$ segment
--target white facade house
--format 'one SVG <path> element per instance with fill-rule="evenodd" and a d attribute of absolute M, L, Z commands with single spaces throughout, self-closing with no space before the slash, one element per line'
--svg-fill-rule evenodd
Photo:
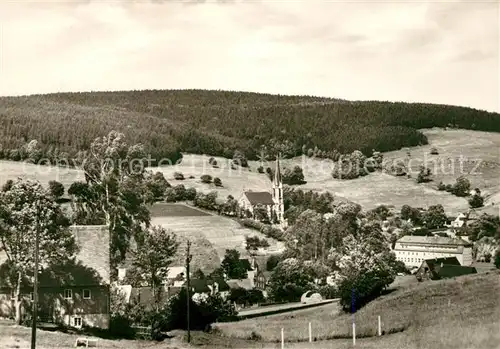
<path fill-rule="evenodd" d="M 397 241 L 395 245 L 394 252 L 398 261 L 402 261 L 407 267 L 419 267 L 424 260 L 430 259 L 450 257 L 456 257 L 462 266 L 467 266 L 471 265 L 473 261 L 472 254 L 472 244 L 459 238 L 454 238 L 435 236 L 404 236 Z"/>
<path fill-rule="evenodd" d="M 253 215 L 255 207 L 259 206 L 264 207 L 267 211 L 268 217 L 271 218 L 275 216 L 279 225 L 283 226 L 287 225 L 284 218 L 284 208 L 283 187 L 282 178 L 279 161 L 277 157 L 276 165 L 272 187 L 272 193 L 267 192 L 245 191 L 238 200 L 238 204 L 243 211 L 248 211 Z"/>

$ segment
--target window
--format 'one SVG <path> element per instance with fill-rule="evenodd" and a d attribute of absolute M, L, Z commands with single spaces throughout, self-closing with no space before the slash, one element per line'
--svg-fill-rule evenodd
<path fill-rule="evenodd" d="M 91 293 L 89 289 L 84 289 L 83 292 L 83 299 L 91 299 Z"/>
<path fill-rule="evenodd" d="M 73 295 L 72 297 L 72 291 L 71 289 L 68 289 L 64 290 L 64 299 L 72 299 Z"/>
<path fill-rule="evenodd" d="M 81 328 L 82 326 L 82 318 L 80 317 L 74 317 L 73 320 L 73 326 L 76 328 Z"/>

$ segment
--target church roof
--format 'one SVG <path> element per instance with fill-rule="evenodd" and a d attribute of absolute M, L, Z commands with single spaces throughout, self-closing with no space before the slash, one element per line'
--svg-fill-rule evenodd
<path fill-rule="evenodd" d="M 274 203 L 272 196 L 269 192 L 253 192 L 249 191 L 244 193 L 247 198 L 252 205 L 262 204 L 265 205 L 273 205 Z"/>

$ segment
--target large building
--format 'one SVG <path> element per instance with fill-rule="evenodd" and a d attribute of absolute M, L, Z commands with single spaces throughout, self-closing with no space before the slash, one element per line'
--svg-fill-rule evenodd
<path fill-rule="evenodd" d="M 266 192 L 246 191 L 243 193 L 238 201 L 240 207 L 243 211 L 248 212 L 253 215 L 256 207 L 262 207 L 266 210 L 267 214 L 270 219 L 275 218 L 279 225 L 285 225 L 284 212 L 283 186 L 279 160 L 277 157 L 275 171 L 272 186 L 272 193 Z"/>
<path fill-rule="evenodd" d="M 104 328 L 108 328 L 110 312 L 110 238 L 108 226 L 72 226 L 71 230 L 75 238 L 79 250 L 74 258 L 62 264 L 45 269 L 40 273 L 38 290 L 39 294 L 38 314 L 41 321 L 58 323 L 77 328 L 84 326 Z M 4 278 L 0 278 L 0 316 L 14 318 L 14 300 L 15 291 L 12 284 Z M 27 315 L 33 300 L 33 287 L 26 281 L 21 289 L 21 308 L 22 316 Z M 0 250 L 0 266 L 6 262 L 6 254 Z"/>
<path fill-rule="evenodd" d="M 394 252 L 398 261 L 402 261 L 407 267 L 419 267 L 424 260 L 439 258 L 456 257 L 460 264 L 464 266 L 471 265 L 473 261 L 472 256 L 472 244 L 461 239 L 436 236 L 404 236 L 397 241 L 395 245 Z"/>

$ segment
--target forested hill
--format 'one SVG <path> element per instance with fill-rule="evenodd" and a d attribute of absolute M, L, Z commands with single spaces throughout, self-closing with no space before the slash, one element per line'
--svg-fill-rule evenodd
<path fill-rule="evenodd" d="M 298 155 L 304 145 L 308 148 L 318 148 L 327 151 L 350 152 L 357 149 L 369 154 L 372 149 L 387 151 L 427 143 L 426 137 L 417 130 L 423 128 L 448 126 L 469 129 L 500 132 L 500 115 L 469 108 L 440 105 L 367 101 L 363 102 L 304 96 L 285 96 L 265 94 L 203 90 L 149 90 L 145 91 L 69 93 L 0 98 L 0 115 L 1 157 L 14 159 L 19 157 L 19 150 L 30 140 L 36 139 L 48 156 L 75 156 L 78 151 L 87 149 L 93 138 L 107 134 L 112 129 L 126 134 L 130 142 L 142 142 L 154 158 L 177 158 L 179 151 L 231 157 L 235 149 L 243 151 L 250 159 L 255 158 L 261 146 L 265 145 L 272 150 L 278 150 L 289 156 Z"/>

